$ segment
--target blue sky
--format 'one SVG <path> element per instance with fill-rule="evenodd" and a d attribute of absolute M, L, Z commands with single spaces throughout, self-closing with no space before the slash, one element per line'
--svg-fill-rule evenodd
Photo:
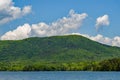
<path fill-rule="evenodd" d="M 0 26 L 0 36 L 4 35 L 6 32 L 11 31 L 15 29 L 20 25 L 22 26 L 23 25 L 26 23 L 31 24 L 29 25 L 35 24 L 39 24 L 37 23 L 43 22 L 47 24 L 54 22 L 57 20 L 62 18 L 68 16 L 69 12 L 71 9 L 75 11 L 75 12 L 79 14 L 86 13 L 88 15 L 86 19 L 83 21 L 82 25 L 77 31 L 77 33 L 86 34 L 91 36 L 95 36 L 99 34 L 106 37 L 113 38 L 117 36 L 120 36 L 120 15 L 119 17 L 120 12 L 119 7 L 120 9 L 120 4 L 119 6 L 120 0 L 85 0 L 66 0 L 12 0 L 13 3 L 14 1 L 14 6 L 17 7 L 22 8 L 20 9 L 25 8 L 23 7 L 29 5 L 33 8 L 30 9 L 32 9 L 30 13 L 25 15 L 25 16 L 20 17 L 5 23 L 1 25 Z M 109 25 L 105 25 L 97 31 L 95 27 L 97 17 L 104 16 L 104 15 L 108 15 L 109 17 Z"/>
<path fill-rule="evenodd" d="M 6 31 L 14 29 L 19 25 L 23 25 L 24 23 L 28 23 L 32 24 L 33 23 L 44 22 L 49 23 L 54 21 L 64 16 L 68 15 L 70 9 L 72 9 L 76 11 L 78 13 L 83 13 L 83 12 L 87 13 L 89 17 L 86 19 L 89 19 L 87 23 L 87 20 L 83 25 L 80 30 L 81 33 L 84 33 L 92 35 L 96 35 L 97 33 L 95 29 L 95 22 L 96 18 L 105 14 L 108 14 L 110 18 L 110 25 L 108 27 L 104 27 L 99 33 L 103 34 L 104 35 L 109 37 L 113 37 L 117 35 L 120 36 L 120 26 L 119 21 L 120 23 L 120 15 L 119 17 L 120 12 L 119 7 L 120 9 L 120 4 L 119 6 L 120 0 L 91 0 L 93 1 L 79 0 L 76 1 L 72 0 L 73 1 L 67 0 L 12 0 L 15 2 L 15 6 L 22 7 L 24 7 L 26 5 L 31 5 L 32 7 L 32 13 L 26 16 L 19 19 L 15 20 L 3 25 L 1 25 L 0 30 L 0 34 L 4 34 Z"/>

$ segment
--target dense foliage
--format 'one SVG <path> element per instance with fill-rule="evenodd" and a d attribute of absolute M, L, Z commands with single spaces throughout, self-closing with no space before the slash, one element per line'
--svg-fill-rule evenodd
<path fill-rule="evenodd" d="M 106 70 L 108 69 L 105 69 L 110 65 L 104 65 L 109 63 L 109 60 L 106 59 L 119 58 L 120 56 L 120 48 L 116 47 L 113 47 L 98 43 L 99 42 L 92 41 L 84 37 L 75 35 L 69 35 L 67 36 L 58 36 L 39 38 L 30 38 L 22 40 L 12 41 L 0 41 L 0 70 L 41 70 Z M 117 68 L 115 67 L 114 69 L 110 67 L 111 69 L 108 70 L 115 70 Z M 118 62 L 119 64 L 119 60 L 117 60 Z M 106 66 L 106 68 L 104 68 L 104 66 Z M 103 61 L 106 60 L 108 61 Z M 112 65 L 114 65 L 113 63 Z M 104 62 L 101 62 L 102 61 Z"/>
<path fill-rule="evenodd" d="M 73 63 L 75 62 L 69 63 L 28 63 L 24 64 L 18 63 L 0 63 L 0 70 L 3 71 L 120 71 L 120 59 L 118 58 L 114 58 L 112 59 L 105 60 L 98 62 L 94 62 L 96 61 L 90 62 L 81 62 Z"/>

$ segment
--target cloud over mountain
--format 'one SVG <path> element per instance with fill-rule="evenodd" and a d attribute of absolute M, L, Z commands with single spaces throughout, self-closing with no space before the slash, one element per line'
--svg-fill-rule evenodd
<path fill-rule="evenodd" d="M 6 32 L 2 37 L 1 35 L 1 40 L 19 40 L 31 37 L 41 37 L 52 36 L 59 35 L 72 34 L 72 33 L 77 35 L 81 35 L 86 37 L 92 40 L 105 44 L 115 46 L 119 46 L 120 48 L 120 37 L 118 36 L 112 37 L 114 38 L 104 37 L 103 35 L 99 34 L 95 36 L 91 36 L 86 34 L 74 33 L 72 32 L 76 32 L 76 30 L 80 28 L 83 23 L 84 19 L 88 16 L 86 13 L 78 14 L 80 13 L 75 13 L 75 11 L 74 10 L 70 10 L 70 11 L 67 17 L 64 17 L 53 22 L 48 24 L 44 22 L 41 22 L 37 24 L 31 24 L 33 25 L 27 24 L 27 23 L 21 26 L 19 26 L 14 30 Z M 108 26 L 110 22 L 109 23 L 109 19 L 108 15 L 104 15 L 104 16 L 97 18 L 96 25 L 97 28 L 100 28 L 102 26 Z M 24 14 L 27 13 L 29 13 L 30 8 L 28 7 L 24 7 L 24 9 L 22 10 Z"/>
<path fill-rule="evenodd" d="M 92 36 L 85 34 L 75 33 L 71 33 L 77 35 L 81 35 L 90 39 L 94 41 L 96 41 L 100 43 L 109 45 L 113 46 L 117 46 L 120 47 L 120 37 L 118 36 L 116 36 L 112 38 L 106 37 L 100 34 L 95 35 L 97 36 Z"/>
<path fill-rule="evenodd" d="M 0 24 L 4 24 L 10 21 L 14 20 L 23 16 L 31 12 L 31 6 L 26 6 L 22 8 L 24 9 L 22 9 L 19 7 L 14 6 L 14 2 L 11 0 L 0 0 Z"/>
<path fill-rule="evenodd" d="M 33 25 L 26 24 L 22 26 L 20 26 L 16 29 L 12 31 L 10 31 L 4 34 L 1 38 L 3 40 L 17 40 L 27 38 L 32 36 L 33 37 L 39 37 L 50 36 L 59 35 L 63 35 L 69 33 L 70 33 L 76 30 L 80 27 L 81 27 L 82 24 L 84 19 L 88 16 L 86 13 L 78 14 L 73 11 L 75 10 L 70 10 L 69 15 L 66 17 L 64 17 L 60 19 L 56 20 L 56 21 L 49 24 L 47 24 L 43 22 L 41 22 L 37 24 L 31 24 Z"/>

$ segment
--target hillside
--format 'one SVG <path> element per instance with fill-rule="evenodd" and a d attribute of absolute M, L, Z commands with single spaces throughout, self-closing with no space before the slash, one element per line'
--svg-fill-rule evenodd
<path fill-rule="evenodd" d="M 120 55 L 120 48 L 116 47 L 113 47 L 101 44 L 94 41 L 92 41 L 84 37 L 75 35 L 70 35 L 68 36 L 56 36 L 52 37 L 36 38 L 30 38 L 22 40 L 14 41 L 0 41 L 0 61 L 9 61 L 26 60 L 43 61 L 50 61 L 54 62 L 69 61 L 78 61 L 95 60 L 101 60 L 115 57 L 119 57 Z"/>
<path fill-rule="evenodd" d="M 49 37 L 37 38 L 39 37 L 30 38 L 22 40 L 12 41 L 0 41 L 0 60 L 1 64 L 4 64 L 8 66 L 8 63 L 13 64 L 13 63 L 15 64 L 20 63 L 18 64 L 23 64 L 44 63 L 72 63 L 72 62 L 76 63 L 80 62 L 97 61 L 102 61 L 106 59 L 117 58 L 119 58 L 120 56 L 120 48 L 116 47 L 113 47 L 101 44 L 97 42 L 93 41 L 81 36 L 75 35 L 69 35 L 67 36 L 57 36 Z"/>

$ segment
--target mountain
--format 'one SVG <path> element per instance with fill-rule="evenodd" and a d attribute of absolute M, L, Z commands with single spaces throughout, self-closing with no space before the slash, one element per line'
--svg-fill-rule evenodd
<path fill-rule="evenodd" d="M 0 59 L 1 65 L 3 64 L 8 66 L 8 64 L 15 64 L 20 63 L 18 64 L 23 64 L 44 63 L 72 63 L 72 62 L 76 63 L 81 62 L 98 61 L 102 61 L 107 59 L 118 58 L 120 57 L 120 48 L 118 47 L 114 47 L 102 44 L 99 43 L 91 40 L 82 36 L 78 35 L 68 35 L 64 36 L 60 36 L 44 37 L 41 38 L 35 37 L 22 40 L 14 40 L 16 41 L 8 40 L 0 41 Z"/>

